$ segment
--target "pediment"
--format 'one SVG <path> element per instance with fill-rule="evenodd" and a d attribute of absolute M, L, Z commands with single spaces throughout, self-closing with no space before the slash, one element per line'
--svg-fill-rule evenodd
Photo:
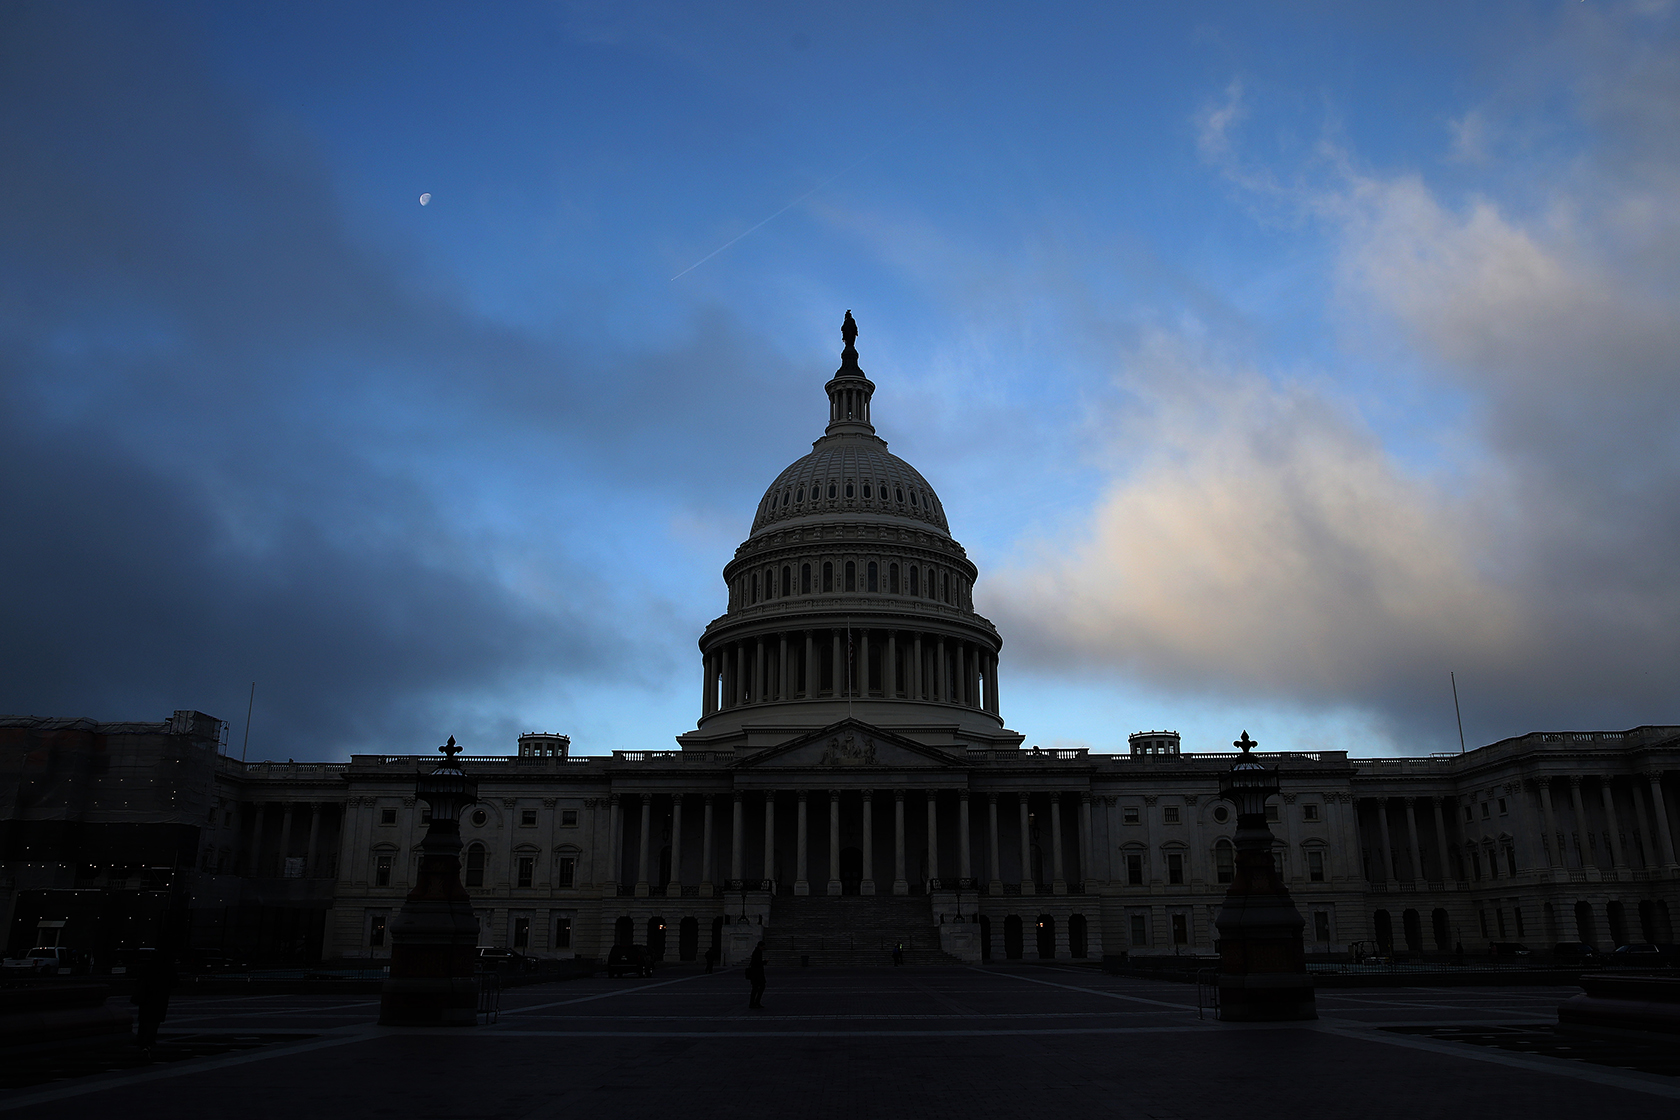
<path fill-rule="evenodd" d="M 818 770 L 926 768 L 955 766 L 959 763 L 947 753 L 854 719 L 849 719 L 766 750 L 733 764 L 734 769 L 813 769 Z"/>

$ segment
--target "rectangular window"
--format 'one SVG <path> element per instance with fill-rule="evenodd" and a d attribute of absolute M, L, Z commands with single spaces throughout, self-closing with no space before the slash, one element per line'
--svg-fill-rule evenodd
<path fill-rule="evenodd" d="M 1309 850 L 1307 855 L 1310 882 L 1325 882 L 1324 853 L 1318 850 Z"/>
<path fill-rule="evenodd" d="M 1131 945 L 1140 947 L 1149 945 L 1148 938 L 1147 919 L 1145 915 L 1140 913 L 1135 913 L 1130 916 Z"/>
<path fill-rule="evenodd" d="M 1126 853 L 1126 860 L 1128 885 L 1137 886 L 1143 885 L 1144 881 L 1143 870 L 1143 857 L 1141 853 Z"/>
<path fill-rule="evenodd" d="M 1303 820 L 1310 822 L 1317 822 L 1320 818 L 1320 807 L 1316 804 L 1305 804 L 1303 807 Z"/>
<path fill-rule="evenodd" d="M 1498 811 L 1500 815 L 1507 815 L 1508 811 L 1506 799 L 1502 797 L 1497 799 Z"/>
<path fill-rule="evenodd" d="M 517 877 L 517 887 L 522 888 L 529 888 L 533 886 L 535 858 L 530 856 L 521 856 L 516 859 Z"/>
<path fill-rule="evenodd" d="M 1481 815 L 1484 820 L 1490 818 L 1490 802 L 1484 801 L 1480 803 L 1481 805 Z"/>
<path fill-rule="evenodd" d="M 530 917 L 518 917 L 514 919 L 512 947 L 517 950 L 528 950 L 530 938 Z"/>
<path fill-rule="evenodd" d="M 1481 935 L 1484 939 L 1488 938 L 1489 934 L 1487 918 L 1485 911 L 1478 910 L 1477 914 L 1481 933 Z"/>
<path fill-rule="evenodd" d="M 374 948 L 383 947 L 385 943 L 386 929 L 386 914 L 376 914 L 371 917 L 369 933 L 369 945 Z"/>
<path fill-rule="evenodd" d="M 1265 807 L 1265 819 L 1269 822 L 1278 822 L 1280 819 L 1278 806 L 1274 804 L 1267 804 Z"/>
<path fill-rule="evenodd" d="M 829 562 L 825 562 L 822 571 L 822 592 L 828 593 L 833 591 L 833 565 Z"/>
<path fill-rule="evenodd" d="M 1506 853 L 1507 865 L 1509 876 L 1513 878 L 1517 876 L 1517 868 L 1514 847 L 1506 847 Z"/>
<path fill-rule="evenodd" d="M 378 855 L 376 858 L 375 885 L 383 887 L 390 885 L 392 873 L 393 859 L 392 855 Z"/>
<path fill-rule="evenodd" d="M 559 887 L 564 888 L 571 888 L 575 886 L 576 857 L 570 856 L 561 856 L 559 862 Z"/>
<path fill-rule="evenodd" d="M 421 807 L 419 819 L 421 824 L 429 825 L 432 819 L 432 811 L 429 806 Z"/>
<path fill-rule="evenodd" d="M 561 827 L 576 827 L 578 824 L 578 811 L 574 809 L 566 809 L 561 811 Z"/>
<path fill-rule="evenodd" d="M 1187 916 L 1183 914 L 1173 914 L 1171 918 L 1173 943 L 1177 945 L 1187 945 L 1189 941 Z"/>
<path fill-rule="evenodd" d="M 1228 884 L 1232 882 L 1234 877 L 1234 849 L 1227 843 L 1221 843 L 1215 847 L 1216 881 L 1221 884 Z"/>
<path fill-rule="evenodd" d="M 1507 937 L 1506 925 L 1504 912 L 1502 908 L 1497 908 L 1495 913 L 1499 937 L 1503 940 Z"/>
<path fill-rule="evenodd" d="M 572 919 L 568 917 L 559 917 L 556 922 L 554 945 L 555 949 L 570 949 L 572 942 Z"/>
<path fill-rule="evenodd" d="M 1183 854 L 1174 852 L 1167 855 L 1168 874 L 1169 884 L 1184 884 Z"/>
<path fill-rule="evenodd" d="M 397 823 L 397 810 L 393 807 L 381 808 L 380 815 L 380 821 L 381 825 L 393 825 Z"/>
<path fill-rule="evenodd" d="M 1163 809 L 1163 819 L 1165 824 L 1180 824 L 1180 809 L 1176 806 L 1165 806 Z"/>
<path fill-rule="evenodd" d="M 521 809 L 521 814 L 520 823 L 521 827 L 535 827 L 537 823 L 537 810 L 533 808 Z"/>
<path fill-rule="evenodd" d="M 804 564 L 801 568 L 801 592 L 804 594 L 810 594 L 812 589 L 811 569 L 809 564 Z M 564 920 L 569 924 L 569 920 Z"/>
<path fill-rule="evenodd" d="M 1127 806 L 1123 808 L 1123 823 L 1129 825 L 1136 825 L 1140 823 L 1140 816 L 1139 809 L 1135 806 Z"/>
<path fill-rule="evenodd" d="M 1513 907 L 1513 914 L 1516 936 L 1520 938 L 1526 937 L 1525 930 L 1525 926 L 1522 913 L 1520 907 Z"/>
<path fill-rule="evenodd" d="M 1471 806 L 1467 805 L 1464 808 L 1465 822 L 1473 822 L 1474 820 L 1473 810 Z"/>
<path fill-rule="evenodd" d="M 1318 942 L 1325 943 L 1330 942 L 1330 928 L 1329 913 L 1324 911 L 1316 911 L 1314 915 L 1314 928 L 1315 938 Z"/>

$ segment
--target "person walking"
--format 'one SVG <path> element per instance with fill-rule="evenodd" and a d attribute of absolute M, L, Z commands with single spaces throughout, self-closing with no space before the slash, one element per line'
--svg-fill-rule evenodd
<path fill-rule="evenodd" d="M 765 985 L 765 965 L 763 957 L 764 944 L 762 939 L 753 950 L 746 969 L 746 977 L 751 985 L 750 990 L 749 1009 L 761 1009 L 762 1005 L 761 1001 Z"/>
<path fill-rule="evenodd" d="M 167 1014 L 171 990 L 176 980 L 173 962 L 167 949 L 141 949 L 140 985 L 132 1000 L 138 1011 L 138 1046 L 148 1053 L 156 1041 L 158 1028 Z"/>
<path fill-rule="evenodd" d="M 714 972 L 714 968 L 719 956 L 719 951 L 718 946 L 714 945 L 707 949 L 704 955 L 706 973 L 710 974 Z"/>
<path fill-rule="evenodd" d="M 893 966 L 898 967 L 903 964 L 903 946 L 901 942 L 895 944 L 892 954 Z"/>

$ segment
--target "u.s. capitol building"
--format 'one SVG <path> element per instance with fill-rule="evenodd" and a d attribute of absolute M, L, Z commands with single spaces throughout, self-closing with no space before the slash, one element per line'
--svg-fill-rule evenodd
<path fill-rule="evenodd" d="M 828 382 L 825 433 L 764 492 L 747 538 L 723 570 L 728 607 L 700 636 L 699 722 L 669 749 L 572 758 L 564 735 L 521 735 L 516 755 L 462 759 L 478 775 L 481 801 L 463 815 L 464 879 L 481 912 L 482 942 L 542 956 L 602 956 L 614 941 L 645 944 L 663 958 L 693 960 L 746 922 L 774 954 L 809 956 L 813 964 L 879 959 L 901 942 L 913 959 L 1089 958 L 1207 952 L 1233 860 L 1234 811 L 1215 792 L 1232 753 L 1183 753 L 1175 732 L 1136 733 L 1126 755 L 1029 748 L 1001 719 L 998 630 L 972 604 L 978 571 L 956 539 L 935 489 L 877 435 L 848 313 L 841 367 Z M 1669 941 L 1680 890 L 1675 844 L 1680 727 L 1642 727 L 1624 732 L 1534 733 L 1452 756 L 1351 759 L 1339 751 L 1269 753 L 1283 790 L 1272 806 L 1277 860 L 1305 918 L 1308 952 L 1344 952 L 1356 941 L 1423 955 L 1483 951 L 1492 943 Z M 52 859 L 52 820 L 78 821 L 79 836 L 142 820 L 173 829 L 154 848 L 190 882 L 195 942 L 305 959 L 388 955 L 387 928 L 413 881 L 424 820 L 413 780 L 436 756 L 355 756 L 346 764 L 236 762 L 217 749 L 215 720 L 181 712 L 171 723 L 112 725 L 73 720 L 0 720 L 0 762 L 17 768 L 16 796 L 6 808 L 14 841 L 6 855 L 9 945 L 87 929 L 115 895 L 148 887 L 117 854 Z M 137 817 L 131 802 L 33 794 L 43 752 L 97 751 L 129 764 L 133 781 L 173 764 L 171 792 Z"/>

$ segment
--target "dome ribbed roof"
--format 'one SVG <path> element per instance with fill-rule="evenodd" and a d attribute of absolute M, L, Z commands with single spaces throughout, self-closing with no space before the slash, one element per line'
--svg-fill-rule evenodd
<path fill-rule="evenodd" d="M 887 451 L 886 442 L 873 436 L 828 436 L 816 442 L 813 451 L 787 467 L 767 490 L 760 503 L 752 525 L 753 534 L 770 525 L 820 514 L 884 514 L 922 521 L 948 536 L 950 531 L 942 505 L 929 483 L 908 463 Z"/>

